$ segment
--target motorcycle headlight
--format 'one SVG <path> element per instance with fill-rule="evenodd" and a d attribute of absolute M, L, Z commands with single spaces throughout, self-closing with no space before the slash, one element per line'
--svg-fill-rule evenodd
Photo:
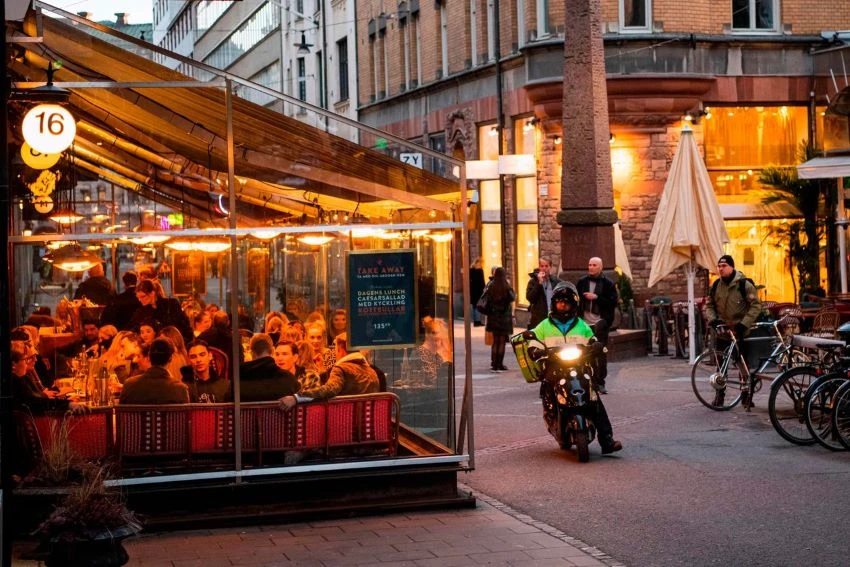
<path fill-rule="evenodd" d="M 564 361 L 570 361 L 577 360 L 581 355 L 581 351 L 578 347 L 574 345 L 569 345 L 571 346 L 566 346 L 560 349 L 557 354 L 558 358 Z"/>

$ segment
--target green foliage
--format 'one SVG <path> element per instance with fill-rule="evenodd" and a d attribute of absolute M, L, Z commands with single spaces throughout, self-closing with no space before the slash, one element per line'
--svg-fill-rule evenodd
<path fill-rule="evenodd" d="M 760 173 L 759 182 L 773 189 L 762 201 L 765 205 L 783 201 L 795 206 L 803 216 L 803 220 L 794 220 L 771 230 L 771 236 L 787 248 L 789 267 L 793 272 L 795 268 L 799 278 L 795 284 L 795 294 L 799 285 L 800 292 L 815 290 L 820 287 L 820 266 L 819 262 L 820 240 L 824 232 L 824 223 L 818 216 L 819 207 L 827 188 L 823 181 L 800 179 L 797 175 L 796 167 L 767 167 Z M 820 154 L 815 149 L 808 146 L 807 141 L 802 141 L 798 153 L 798 158 L 802 163 Z"/>
<path fill-rule="evenodd" d="M 619 273 L 617 282 L 620 300 L 623 305 L 628 306 L 634 297 L 634 294 L 630 278 L 623 273 Z"/>

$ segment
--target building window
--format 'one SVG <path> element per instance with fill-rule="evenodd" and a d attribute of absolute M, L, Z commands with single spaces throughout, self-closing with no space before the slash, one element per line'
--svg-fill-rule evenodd
<path fill-rule="evenodd" d="M 548 0 L 537 0 L 536 5 L 537 35 L 537 39 L 545 38 L 549 36 L 549 31 Z"/>
<path fill-rule="evenodd" d="M 516 12 L 515 16 L 516 20 L 517 38 L 518 47 L 521 48 L 527 44 L 526 16 L 525 11 L 526 9 L 525 0 L 516 0 Z"/>
<path fill-rule="evenodd" d="M 732 0 L 732 29 L 735 31 L 775 31 L 778 13 L 778 5 L 777 0 Z"/>
<path fill-rule="evenodd" d="M 650 31 L 651 13 L 651 0 L 620 0 L 619 5 L 620 31 L 625 32 L 641 32 Z"/>
<path fill-rule="evenodd" d="M 415 86 L 421 85 L 423 81 L 423 70 L 421 52 L 421 38 L 420 34 L 421 28 L 420 21 L 418 16 L 413 16 L 411 24 L 413 28 L 412 38 L 414 42 L 414 47 L 413 52 L 415 57 L 416 73 Z"/>
<path fill-rule="evenodd" d="M 448 17 L 445 3 L 441 3 L 439 8 L 440 14 L 440 30 L 441 60 L 441 77 L 443 78 L 449 76 L 448 47 Z"/>
<path fill-rule="evenodd" d="M 516 199 L 516 273 L 514 281 L 523 282 L 527 274 L 537 267 L 539 255 L 538 200 L 538 187 L 536 174 L 531 176 L 519 176 L 515 177 Z M 515 119 L 514 128 L 515 153 L 537 155 L 538 129 L 531 123 L 530 118 Z M 520 303 L 525 304 L 524 297 L 519 298 Z"/>
<path fill-rule="evenodd" d="M 478 64 L 478 13 L 477 6 L 478 0 L 469 0 L 469 28 L 470 50 L 471 66 L 475 68 Z"/>
<path fill-rule="evenodd" d="M 306 63 L 305 58 L 301 57 L 297 59 L 297 87 L 298 91 L 297 96 L 298 100 L 307 101 Z"/>
<path fill-rule="evenodd" d="M 348 63 L 348 57 L 347 38 L 343 38 L 337 42 L 337 55 L 338 67 L 339 89 L 339 100 L 340 102 L 348 100 L 349 96 Z"/>
<path fill-rule="evenodd" d="M 273 31 L 280 27 L 279 9 L 270 3 L 266 3 L 258 10 L 212 52 L 202 62 L 219 69 L 227 69 L 230 65 L 263 40 Z"/>
<path fill-rule="evenodd" d="M 324 72 L 324 54 L 320 49 L 316 54 L 316 67 L 318 87 L 318 105 L 322 108 L 327 108 L 327 97 Z"/>
<path fill-rule="evenodd" d="M 443 160 L 430 157 L 425 157 L 426 169 L 446 178 L 447 170 L 447 163 Z M 446 153 L 445 133 L 440 133 L 438 134 L 434 134 L 429 137 L 429 148 L 435 152 Z"/>
<path fill-rule="evenodd" d="M 494 61 L 495 59 L 497 34 L 495 27 L 495 0 L 488 0 L 487 5 L 487 45 L 488 61 Z"/>

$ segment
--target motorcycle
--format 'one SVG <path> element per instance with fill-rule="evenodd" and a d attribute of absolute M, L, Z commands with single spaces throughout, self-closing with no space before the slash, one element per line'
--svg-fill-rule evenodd
<path fill-rule="evenodd" d="M 594 358 L 605 349 L 604 344 L 596 342 L 588 345 L 564 344 L 549 348 L 531 331 L 526 331 L 511 337 L 511 344 L 526 382 L 541 382 L 540 392 L 544 410 L 544 416 L 549 432 L 558 442 L 561 449 L 568 450 L 575 444 L 579 462 L 589 462 L 589 445 L 596 437 L 596 428 L 592 419 L 595 414 L 598 394 L 593 384 Z"/>

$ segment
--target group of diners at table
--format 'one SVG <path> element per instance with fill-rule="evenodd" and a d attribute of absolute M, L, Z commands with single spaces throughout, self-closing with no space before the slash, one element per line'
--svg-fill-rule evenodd
<path fill-rule="evenodd" d="M 71 375 L 83 360 L 90 376 L 96 376 L 105 368 L 111 401 L 123 404 L 227 403 L 235 399 L 229 363 L 234 343 L 230 315 L 216 306 L 166 297 L 154 273 L 125 273 L 122 279 L 125 289 L 121 294 L 108 293 L 111 286 L 99 269 L 79 286 L 94 280 L 98 284 L 85 286 L 98 292 L 97 298 L 85 298 L 105 302 L 99 321 L 83 320 L 81 337 L 72 344 L 50 352 L 40 353 L 38 323 L 50 324 L 49 311 L 41 310 L 10 333 L 14 404 L 37 414 L 52 410 L 84 411 L 92 404 L 60 378 Z M 239 398 L 240 402 L 279 401 L 282 411 L 292 407 L 301 399 L 325 399 L 340 395 L 373 393 L 386 389 L 386 377 L 359 351 L 348 352 L 345 310 L 334 310 L 329 324 L 318 310 L 307 315 L 303 322 L 290 313 L 273 312 L 266 314 L 260 332 L 253 332 L 253 322 L 240 311 L 235 353 L 239 356 Z"/>

